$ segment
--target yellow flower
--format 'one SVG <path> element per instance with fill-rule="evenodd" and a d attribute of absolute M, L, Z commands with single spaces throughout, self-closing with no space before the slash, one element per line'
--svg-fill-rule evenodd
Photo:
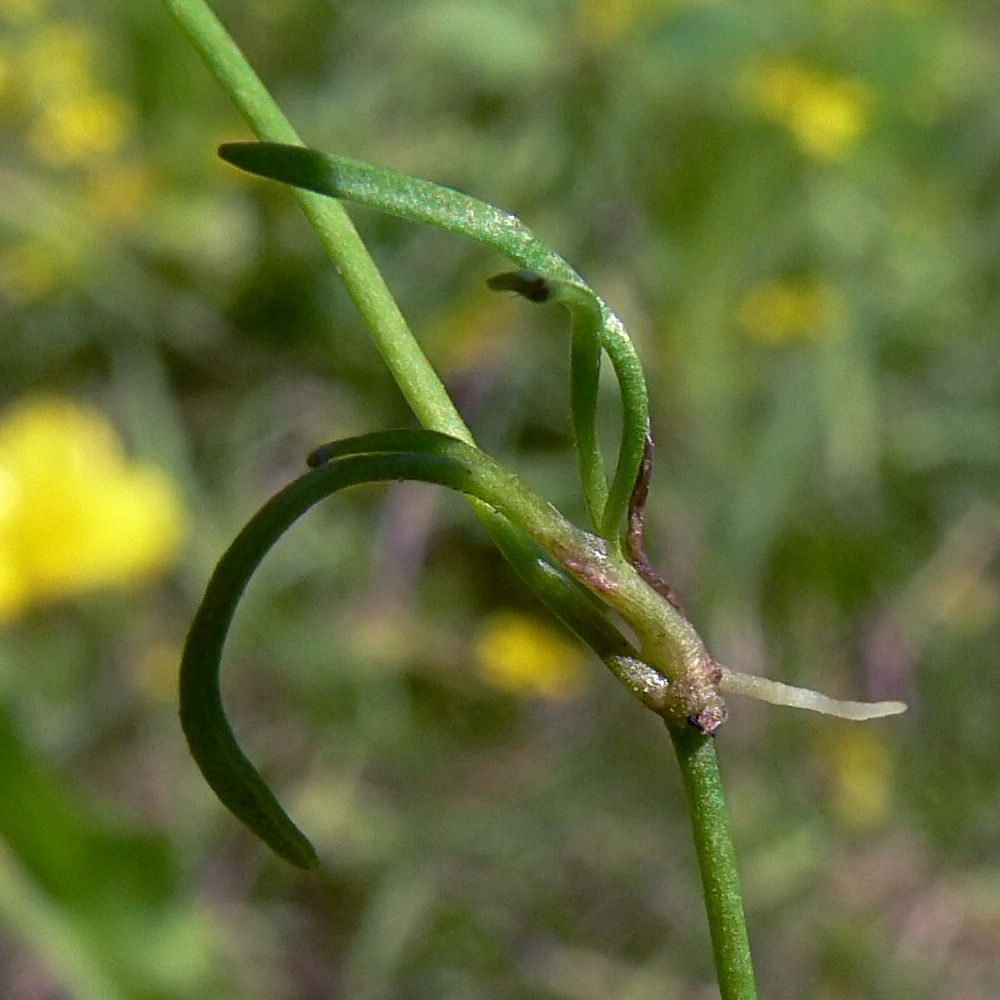
<path fill-rule="evenodd" d="M 11 90 L 14 77 L 14 70 L 9 55 L 3 47 L 0 47 L 0 105 L 5 104 Z"/>
<path fill-rule="evenodd" d="M 38 102 L 66 97 L 93 89 L 94 81 L 94 65 L 96 57 L 96 45 L 92 32 L 68 22 L 56 21 L 33 34 L 21 57 L 21 69 L 24 87 Z"/>
<path fill-rule="evenodd" d="M 48 5 L 48 0 L 0 0 L 0 15 L 12 22 L 19 23 L 35 18 L 45 11 Z"/>
<path fill-rule="evenodd" d="M 880 824 L 887 816 L 892 798 L 894 760 L 889 748 L 874 730 L 860 726 L 838 726 L 827 748 L 827 759 L 832 781 L 830 803 L 831 809 L 841 823 L 855 829 L 870 829 Z"/>
<path fill-rule="evenodd" d="M 554 626 L 517 612 L 505 611 L 490 616 L 482 624 L 472 646 L 481 676 L 496 687 L 519 694 L 533 694 L 557 700 L 570 699 L 582 690 L 586 677 L 586 667 L 580 648 Z"/>
<path fill-rule="evenodd" d="M 842 159 L 851 153 L 870 126 L 870 92 L 857 80 L 826 75 L 800 62 L 793 60 L 775 60 L 751 70 L 747 78 L 747 90 L 752 103 L 767 116 L 788 128 L 803 151 L 817 160 L 830 162 Z"/>
<path fill-rule="evenodd" d="M 104 414 L 60 398 L 34 398 L 12 407 L 0 421 L 0 618 L 10 618 L 30 603 L 68 596 L 104 586 L 140 582 L 165 569 L 177 554 L 185 533 L 185 513 L 176 487 L 160 468 L 128 462 L 116 432 Z"/>
<path fill-rule="evenodd" d="M 107 92 L 93 91 L 54 101 L 46 105 L 30 130 L 29 141 L 32 148 L 41 160 L 53 166 L 69 166 L 118 152 L 123 145 L 127 136 L 128 109 L 125 101 Z"/>
<path fill-rule="evenodd" d="M 778 343 L 822 335 L 835 323 L 842 308 L 840 294 L 831 286 L 814 282 L 790 280 L 759 285 L 748 293 L 737 308 L 737 321 L 745 331 L 756 338 L 769 343 Z"/>

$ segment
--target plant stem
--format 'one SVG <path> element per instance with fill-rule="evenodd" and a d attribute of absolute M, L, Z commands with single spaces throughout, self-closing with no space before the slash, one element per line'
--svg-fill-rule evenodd
<path fill-rule="evenodd" d="M 294 195 L 328 253 L 404 397 L 423 426 L 474 443 L 471 434 L 409 328 L 375 264 L 341 203 L 297 188 Z M 722 1000 L 757 1000 L 735 858 L 713 740 L 689 726 L 668 726 L 679 761 L 691 816 Z M 257 139 L 301 145 L 298 135 L 216 16 L 203 0 L 161 0 L 249 124 Z M 500 545 L 504 524 L 479 504 L 476 508 Z M 522 542 L 512 539 L 500 547 L 516 556 L 522 553 Z"/>
<path fill-rule="evenodd" d="M 351 297 L 372 334 L 377 347 L 411 409 L 423 426 L 473 442 L 471 434 L 410 330 L 381 275 L 343 206 L 334 200 L 294 188 L 293 193 L 332 260 Z M 203 0 L 161 0 L 260 140 L 301 144 L 299 136 L 217 17 Z"/>
<path fill-rule="evenodd" d="M 700 733 L 692 726 L 667 725 L 680 766 L 692 824 L 696 853 L 701 876 L 716 968 L 722 1000 L 756 1000 L 757 994 L 743 907 L 735 852 L 729 825 L 714 738 Z"/>
<path fill-rule="evenodd" d="M 369 330 L 389 370 L 419 422 L 427 429 L 454 436 L 474 446 L 474 439 L 409 328 L 381 274 L 339 200 L 292 187 L 293 194 L 330 257 Z M 245 57 L 205 0 L 161 0 L 211 71 L 259 139 L 301 145 L 298 135 Z M 581 637 L 607 639 L 605 624 L 588 606 L 592 599 L 587 589 L 545 560 L 545 554 L 518 530 L 484 504 L 470 498 L 470 504 L 497 547 L 551 611 Z M 546 597 L 546 587 L 560 589 L 561 597 L 554 602 Z M 639 382 L 645 407 L 645 385 L 640 372 Z M 611 641 L 610 647 L 620 654 L 617 642 Z"/>

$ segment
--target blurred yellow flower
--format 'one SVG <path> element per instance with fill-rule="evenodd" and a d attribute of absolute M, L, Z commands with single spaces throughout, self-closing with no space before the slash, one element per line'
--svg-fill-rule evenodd
<path fill-rule="evenodd" d="M 0 250 L 0 295 L 15 305 L 23 306 L 39 300 L 55 287 L 64 265 L 62 258 L 51 246 L 37 239 L 30 239 Z"/>
<path fill-rule="evenodd" d="M 894 761 L 891 751 L 875 730 L 859 725 L 838 726 L 825 750 L 831 778 L 830 808 L 841 823 L 855 829 L 870 829 L 880 824 L 887 816 L 891 803 L 894 772 Z"/>
<path fill-rule="evenodd" d="M 123 100 L 107 92 L 93 91 L 53 102 L 45 106 L 29 132 L 29 144 L 42 161 L 54 166 L 69 166 L 118 152 L 124 144 L 128 130 L 128 107 Z"/>
<path fill-rule="evenodd" d="M 14 70 L 9 55 L 2 46 L 0 48 L 0 103 L 5 103 L 12 86 L 14 75 Z"/>
<path fill-rule="evenodd" d="M 94 66 L 96 58 L 96 43 L 91 31 L 65 21 L 56 21 L 45 26 L 31 36 L 22 53 L 21 66 L 24 87 L 38 101 L 66 98 L 91 89 L 94 82 Z"/>
<path fill-rule="evenodd" d="M 750 100 L 764 114 L 788 128 L 803 151 L 817 160 L 830 162 L 842 159 L 851 153 L 870 126 L 871 95 L 868 89 L 857 80 L 826 75 L 796 60 L 775 60 L 754 68 L 747 76 L 747 89 Z"/>
<path fill-rule="evenodd" d="M 506 610 L 491 615 L 482 624 L 472 646 L 480 675 L 496 687 L 519 694 L 538 695 L 557 700 L 569 699 L 578 694 L 584 686 L 587 674 L 583 654 L 577 645 L 560 630 L 531 616 Z"/>
<path fill-rule="evenodd" d="M 61 398 L 34 398 L 17 404 L 0 419 L 0 619 L 10 618 L 31 603 L 70 595 L 105 586 L 140 582 L 165 569 L 176 556 L 185 534 L 185 513 L 177 488 L 165 473 L 156 467 L 128 462 L 114 428 L 102 413 Z"/>
<path fill-rule="evenodd" d="M 0 0 L 0 15 L 12 22 L 23 22 L 39 16 L 48 6 L 48 0 Z"/>
<path fill-rule="evenodd" d="M 832 286 L 812 281 L 787 281 L 762 284 L 752 289 L 739 304 L 736 315 L 737 321 L 744 331 L 756 338 L 769 343 L 779 343 L 819 336 L 828 331 L 836 322 L 842 309 L 842 302 L 839 292 Z"/>

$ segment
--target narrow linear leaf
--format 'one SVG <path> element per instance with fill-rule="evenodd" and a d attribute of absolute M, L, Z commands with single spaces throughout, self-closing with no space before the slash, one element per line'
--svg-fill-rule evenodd
<path fill-rule="evenodd" d="M 643 369 L 624 325 L 569 264 L 515 216 L 461 192 L 390 169 L 297 146 L 274 143 L 226 143 L 219 147 L 219 157 L 243 170 L 330 197 L 354 201 L 414 222 L 425 223 L 488 245 L 520 266 L 573 289 L 560 289 L 558 298 L 570 308 L 575 322 L 592 323 L 597 315 L 600 343 L 612 362 L 622 395 L 623 427 L 618 459 L 611 489 L 611 513 L 618 512 L 616 521 L 602 513 L 594 521 L 603 537 L 615 538 L 641 462 L 648 417 L 648 398 Z M 587 473 L 584 480 L 590 505 L 597 496 L 593 473 Z M 597 461 L 602 479 L 606 479 L 599 453 L 595 450 L 586 461 Z"/>
<path fill-rule="evenodd" d="M 477 449 L 458 440 L 420 429 L 371 435 L 353 442 L 363 453 L 344 454 L 347 442 L 321 450 L 323 456 L 339 450 L 339 456 L 323 462 L 279 492 L 251 519 L 219 561 L 187 635 L 181 666 L 180 703 L 181 723 L 192 754 L 207 781 L 224 804 L 280 856 L 303 870 L 319 866 L 314 847 L 289 817 L 236 740 L 223 708 L 219 683 L 222 650 L 240 597 L 261 560 L 282 534 L 315 503 L 342 489 L 363 483 L 412 479 L 444 485 L 485 501 L 507 517 L 522 518 L 535 527 L 538 537 L 565 551 L 578 552 L 577 559 L 586 559 L 590 536 L 576 528 L 511 475 Z M 594 608 L 578 610 L 592 622 L 587 627 L 599 633 L 601 642 L 614 644 L 615 629 L 608 621 L 606 630 L 593 626 Z M 407 444 L 420 446 L 420 450 L 395 451 Z"/>

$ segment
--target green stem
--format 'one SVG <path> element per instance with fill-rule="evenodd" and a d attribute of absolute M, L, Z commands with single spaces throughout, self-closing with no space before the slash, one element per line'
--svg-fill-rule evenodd
<path fill-rule="evenodd" d="M 744 913 L 735 850 L 731 836 L 714 738 L 698 732 L 694 727 L 667 724 L 679 762 L 692 823 L 696 853 L 701 875 L 716 968 L 722 1000 L 756 1000 L 757 994 Z"/>
<path fill-rule="evenodd" d="M 293 193 L 332 260 L 351 297 L 367 325 L 386 364 L 415 415 L 424 426 L 472 443 L 471 434 L 410 330 L 382 276 L 341 203 L 298 189 Z M 202 0 L 162 0 L 226 93 L 230 96 L 258 139 L 302 145 L 298 135 L 220 21 Z"/>
<path fill-rule="evenodd" d="M 292 191 L 328 253 L 364 319 L 385 362 L 421 425 L 474 444 L 473 437 L 406 323 L 380 273 L 340 202 L 299 188 Z M 211 72 L 261 141 L 301 144 L 298 135 L 222 24 L 203 0 L 161 0 L 202 57 Z M 605 661 L 610 648 L 617 656 L 624 641 L 616 630 L 598 619 L 592 610 L 593 596 L 580 584 L 549 560 L 543 550 L 484 504 L 471 499 L 473 509 L 504 556 L 553 613 L 586 642 L 601 641 L 594 647 Z M 641 368 L 619 321 L 607 348 L 621 356 L 631 376 L 626 382 L 639 403 L 626 408 L 626 415 L 638 413 L 644 422 L 646 410 L 645 386 Z M 561 598 L 555 600 L 556 577 L 561 584 Z M 630 454 L 621 461 L 637 463 Z M 612 642 L 605 641 L 610 633 L 615 634 Z"/>
<path fill-rule="evenodd" d="M 381 275 L 342 206 L 336 201 L 297 189 L 295 196 L 327 251 L 410 407 L 423 425 L 473 443 L 469 431 L 405 321 Z M 670 726 L 669 730 L 677 751 L 694 826 L 696 848 L 703 881 L 722 1000 L 753 1000 L 756 996 L 735 861 L 712 739 L 684 726 Z M 202 0 L 161 0 L 260 139 L 301 145 L 301 140 L 218 19 Z M 508 537 L 503 547 L 523 556 L 524 548 L 517 537 Z M 496 538 L 507 526 L 488 516 L 484 518 Z M 631 489 L 635 476 L 620 476 L 619 493 Z M 641 456 L 633 456 L 636 468 Z"/>

